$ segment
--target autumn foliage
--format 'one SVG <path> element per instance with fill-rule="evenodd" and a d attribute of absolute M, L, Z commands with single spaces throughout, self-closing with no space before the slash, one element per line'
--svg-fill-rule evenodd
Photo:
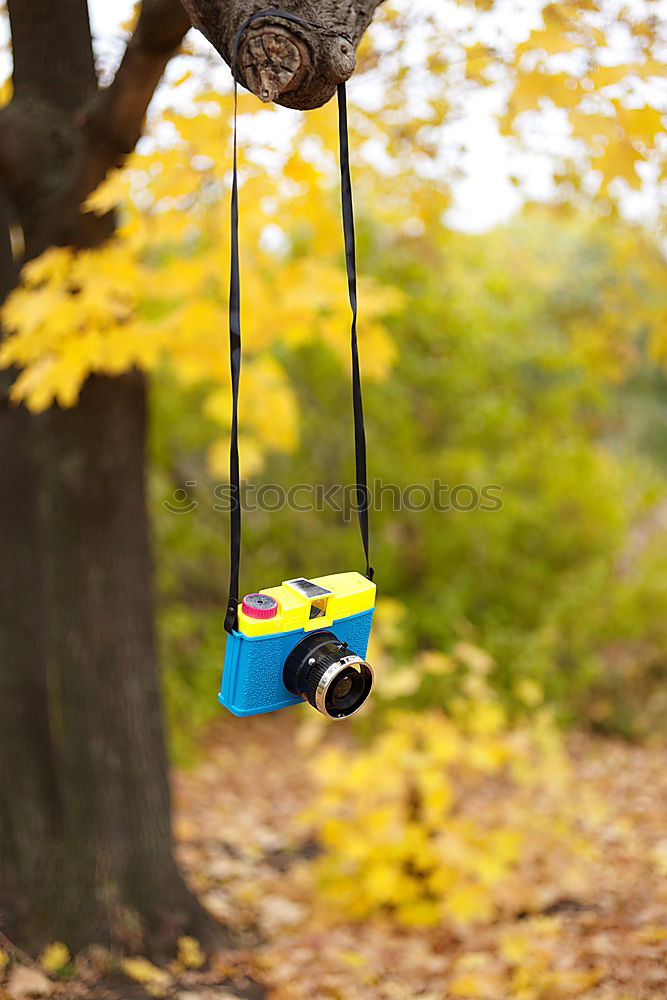
<path fill-rule="evenodd" d="M 222 92 L 206 58 L 192 51 L 183 56 L 140 149 L 89 198 L 88 210 L 119 215 L 115 235 L 97 249 L 52 248 L 24 267 L 20 284 L 4 305 L 0 364 L 17 369 L 11 399 L 35 412 L 75 406 L 88 376 L 140 369 L 152 376 L 151 506 L 158 547 L 159 625 L 172 749 L 176 772 L 178 852 L 191 884 L 234 935 L 229 948 L 209 956 L 192 936 L 181 936 L 177 954 L 155 963 L 128 945 L 70 955 L 68 942 L 53 942 L 34 962 L 0 939 L 0 996 L 93 996 L 105 981 L 139 984 L 144 996 L 214 999 L 259 985 L 274 1000 L 338 997 L 512 1000 L 655 1000 L 664 994 L 667 935 L 664 773 L 667 454 L 663 439 L 667 347 L 663 200 L 667 156 L 659 89 L 664 23 L 652 2 L 618 10 L 605 2 L 549 3 L 524 31 L 505 23 L 500 3 L 460 3 L 454 29 L 437 12 L 413 13 L 404 2 L 388 3 L 361 50 L 352 121 L 361 269 L 361 331 L 372 475 L 401 491 L 439 478 L 478 492 L 494 483 L 503 499 L 499 510 L 410 510 L 381 503 L 373 515 L 380 596 L 372 655 L 379 677 L 372 709 L 340 733 L 299 709 L 270 720 L 215 722 L 227 547 L 215 490 L 226 477 L 230 392 L 226 340 L 231 93 Z M 331 106 L 298 118 L 240 97 L 244 352 L 241 422 L 242 473 L 250 482 L 338 484 L 350 476 L 347 285 L 341 255 L 335 112 Z M 496 94 L 495 118 L 506 141 L 533 153 L 555 121 L 562 132 L 543 205 L 530 198 L 513 220 L 481 234 L 451 231 L 450 132 L 481 93 Z M 344 513 L 283 510 L 247 517 L 247 582 L 254 588 L 354 564 L 357 541 Z M 176 513 L 172 502 L 186 487 L 195 507 Z M 417 37 L 423 50 L 418 69 L 410 53 Z"/>

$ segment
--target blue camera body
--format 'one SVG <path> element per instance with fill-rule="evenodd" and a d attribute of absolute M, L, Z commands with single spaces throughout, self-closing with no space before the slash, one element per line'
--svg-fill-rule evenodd
<path fill-rule="evenodd" d="M 307 636 L 315 646 L 320 636 L 334 638 L 349 648 L 343 659 L 359 662 L 366 656 L 374 613 L 376 589 L 374 584 L 358 573 L 343 573 L 309 580 L 297 579 L 246 597 L 239 609 L 237 630 L 227 636 L 227 640 L 219 702 L 236 716 L 244 717 L 266 713 L 303 702 L 307 695 L 294 693 L 285 686 L 284 677 L 285 664 L 295 647 Z"/>

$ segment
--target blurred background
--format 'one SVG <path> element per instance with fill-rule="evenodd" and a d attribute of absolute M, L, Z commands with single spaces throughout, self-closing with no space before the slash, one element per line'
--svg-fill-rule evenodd
<path fill-rule="evenodd" d="M 226 480 L 229 415 L 226 308 L 232 98 L 228 70 L 198 35 L 169 66 L 136 153 L 88 201 L 96 212 L 120 205 L 114 240 L 73 260 L 70 250 L 51 249 L 31 264 L 5 307 L 1 363 L 19 367 L 12 395 L 35 412 L 74 403 L 89 373 L 117 374 L 135 365 L 150 373 L 149 496 L 157 575 L 158 625 L 181 863 L 209 909 L 233 926 L 261 928 L 260 968 L 237 955 L 229 968 L 269 983 L 270 997 L 478 997 L 541 1000 L 570 996 L 626 1000 L 664 996 L 667 919 L 664 760 L 667 695 L 667 269 L 666 4 L 652 0 L 538 3 L 389 1 L 364 39 L 349 93 L 359 250 L 361 334 L 370 471 L 376 494 L 371 527 L 379 596 L 371 659 L 378 667 L 378 690 L 370 710 L 335 732 L 306 708 L 247 723 L 222 716 L 216 698 L 223 646 L 228 552 L 226 515 L 218 508 Z M 346 292 L 338 200 L 336 111 L 332 105 L 306 115 L 259 103 L 243 91 L 239 103 L 244 340 L 241 471 L 250 486 L 320 484 L 324 492 L 353 479 Z M 284 503 L 245 514 L 242 592 L 361 566 L 357 527 L 346 510 L 301 511 Z M 90 0 L 90 13 L 101 80 L 111 79 L 132 26 L 133 5 Z M 154 972 L 129 967 L 127 974 L 171 995 Z M 436 484 L 460 499 L 444 510 L 431 501 Z M 72 281 L 76 282 L 78 327 L 68 326 Z"/>
<path fill-rule="evenodd" d="M 494 658 L 490 680 L 510 712 L 522 710 L 521 690 L 540 691 L 562 721 L 633 737 L 661 734 L 667 706 L 664 653 L 665 544 L 664 345 L 667 300 L 664 257 L 665 84 L 648 51 L 662 52 L 660 7 L 580 12 L 495 5 L 450 5 L 438 15 L 396 5 L 379 11 L 350 88 L 362 282 L 363 342 L 371 479 L 377 480 L 373 529 L 380 588 L 379 633 L 386 639 L 391 697 L 414 709 L 446 702 L 457 690 L 457 673 L 437 681 L 419 668 L 409 682 L 405 671 L 423 649 L 449 653 L 458 641 L 474 643 Z M 155 116 L 152 150 L 130 165 L 128 185 L 163 231 L 149 240 L 194 239 L 205 220 L 207 242 L 165 261 L 153 287 L 187 292 L 187 304 L 163 321 L 171 340 L 153 387 L 152 477 L 167 685 L 175 732 L 190 732 L 192 711 L 217 713 L 210 699 L 210 665 L 219 653 L 219 611 L 225 596 L 226 526 L 214 490 L 226 481 L 228 403 L 218 312 L 205 310 L 225 288 L 226 194 L 229 106 L 218 73 L 194 56 L 172 67 L 193 74 L 158 96 L 178 110 Z M 337 199 L 335 112 L 332 106 L 306 116 L 280 109 L 256 111 L 250 97 L 240 116 L 245 184 L 242 210 L 246 346 L 243 472 L 250 486 L 322 483 L 324 489 L 353 482 L 345 301 Z M 359 563 L 358 537 L 347 511 L 293 511 L 284 506 L 247 514 L 244 575 L 247 587 Z M 437 481 L 461 498 L 457 510 L 419 509 Z M 499 500 L 484 505 L 485 486 Z M 269 490 L 266 507 L 280 505 Z"/>

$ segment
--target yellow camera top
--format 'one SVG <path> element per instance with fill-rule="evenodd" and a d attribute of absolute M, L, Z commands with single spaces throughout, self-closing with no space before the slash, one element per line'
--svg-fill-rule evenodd
<path fill-rule="evenodd" d="M 306 632 L 331 626 L 334 621 L 371 610 L 375 607 L 376 585 L 357 572 L 347 572 L 309 579 L 301 578 L 287 581 L 279 586 L 263 590 L 255 595 L 248 595 L 239 607 L 238 616 L 238 632 L 249 637 L 258 637 L 301 629 Z"/>

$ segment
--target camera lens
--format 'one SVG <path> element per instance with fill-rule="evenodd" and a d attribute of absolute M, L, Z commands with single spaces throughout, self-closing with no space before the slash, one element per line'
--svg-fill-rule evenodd
<path fill-rule="evenodd" d="M 289 691 L 303 698 L 324 715 L 332 719 L 345 719 L 356 713 L 366 701 L 372 690 L 374 678 L 372 669 L 366 661 L 351 650 L 332 633 L 327 631 L 318 631 L 305 636 L 294 648 L 287 658 L 284 670 L 284 682 Z"/>
<path fill-rule="evenodd" d="M 333 717 L 344 717 L 365 701 L 364 693 L 365 689 L 365 679 L 361 672 L 353 667 L 347 667 L 331 684 L 325 696 L 325 704 L 329 715 Z"/>

